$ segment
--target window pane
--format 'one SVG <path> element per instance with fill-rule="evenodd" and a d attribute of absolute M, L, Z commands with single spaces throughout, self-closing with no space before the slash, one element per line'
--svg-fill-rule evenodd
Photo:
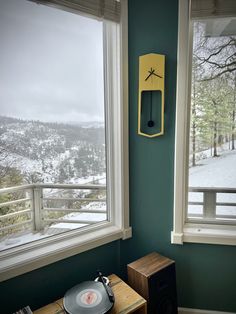
<path fill-rule="evenodd" d="M 13 246 L 73 229 L 88 226 L 108 219 L 106 201 L 106 167 L 104 105 L 103 48 L 103 26 L 101 21 L 24 0 L 10 0 L 0 2 L 0 39 L 1 43 L 0 60 L 0 104 L 1 108 L 0 129 L 0 249 L 6 249 Z M 13 187 L 7 191 L 2 188 Z M 81 185 L 88 186 L 81 189 Z"/>
<path fill-rule="evenodd" d="M 235 121 L 236 99 L 236 18 L 214 18 L 207 20 L 193 21 L 193 43 L 192 66 L 191 114 L 189 154 L 189 195 L 188 219 L 193 218 L 194 214 L 198 214 L 202 221 L 202 217 L 208 222 L 236 223 L 236 154 Z M 202 195 L 202 210 L 191 200 L 192 196 L 190 194 L 195 194 L 195 202 L 199 202 L 200 195 Z M 192 209 L 195 205 L 195 211 Z"/>

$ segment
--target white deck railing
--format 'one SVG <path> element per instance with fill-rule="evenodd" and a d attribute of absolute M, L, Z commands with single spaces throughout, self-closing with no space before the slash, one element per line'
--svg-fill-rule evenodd
<path fill-rule="evenodd" d="M 0 235 L 17 232 L 22 227 L 37 231 L 44 230 L 46 227 L 56 223 L 68 223 L 88 225 L 89 224 L 93 224 L 101 221 L 101 219 L 96 220 L 96 214 L 106 214 L 106 220 L 107 218 L 106 197 L 105 195 L 106 185 L 89 185 L 67 184 L 31 184 L 0 189 L 0 210 Z M 92 219 L 84 219 L 84 217 L 76 219 L 71 219 L 64 213 L 89 213 Z M 89 208 L 82 205 L 85 204 L 87 205 L 95 202 L 100 202 L 106 205 L 97 209 Z M 92 198 L 87 196 L 93 192 Z M 94 191 L 97 191 L 97 195 L 95 195 Z M 101 191 L 105 192 L 101 196 Z M 50 204 L 55 206 L 49 206 Z"/>
<path fill-rule="evenodd" d="M 189 222 L 199 220 L 206 223 L 217 223 L 217 222 L 225 224 L 236 224 L 236 188 L 223 188 L 201 187 L 190 187 L 189 190 L 188 212 L 187 219 Z M 197 210 L 193 210 L 194 206 L 198 208 Z"/>

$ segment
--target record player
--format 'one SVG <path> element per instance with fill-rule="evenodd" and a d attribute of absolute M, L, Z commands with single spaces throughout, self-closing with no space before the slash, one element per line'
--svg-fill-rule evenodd
<path fill-rule="evenodd" d="M 109 279 L 103 276 L 99 270 L 98 277 L 93 281 L 86 281 L 79 284 L 73 287 L 67 291 L 63 299 L 63 305 L 66 313 L 71 314 L 104 314 L 109 312 L 113 306 L 115 301 L 114 295 L 110 286 L 109 285 Z"/>

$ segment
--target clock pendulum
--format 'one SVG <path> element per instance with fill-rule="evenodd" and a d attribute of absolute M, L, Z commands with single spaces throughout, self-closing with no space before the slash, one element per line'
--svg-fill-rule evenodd
<path fill-rule="evenodd" d="M 153 107 L 152 101 L 152 97 L 153 99 L 152 94 L 152 90 L 150 93 L 150 119 L 147 124 L 149 128 L 150 127 L 153 127 L 155 124 L 152 118 L 152 105 Z"/>
<path fill-rule="evenodd" d="M 152 118 L 153 101 L 153 92 L 151 89 L 150 94 L 150 115 L 149 113 L 150 118 L 147 124 L 149 128 L 154 127 L 155 123 Z M 145 81 L 147 81 L 152 75 L 156 75 L 154 76 L 161 78 L 163 77 L 161 76 L 156 73 L 155 72 L 155 68 L 154 70 L 151 66 L 151 69 L 147 72 L 149 72 L 149 74 L 146 78 Z"/>

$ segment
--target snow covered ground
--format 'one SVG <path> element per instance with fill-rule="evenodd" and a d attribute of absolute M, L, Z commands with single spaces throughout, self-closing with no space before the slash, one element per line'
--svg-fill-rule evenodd
<path fill-rule="evenodd" d="M 225 187 L 236 188 L 236 151 L 221 151 L 219 157 L 212 157 L 204 159 L 199 161 L 197 166 L 189 168 L 189 187 Z"/>
<path fill-rule="evenodd" d="M 189 187 L 193 187 L 232 188 L 236 188 L 236 151 L 231 151 L 227 150 L 223 147 L 219 152 L 219 157 L 210 157 L 209 150 L 205 152 L 208 158 L 198 161 L 198 166 L 189 168 Z M 217 202 L 236 202 L 236 194 L 218 193 L 217 196 Z M 225 214 L 236 215 L 236 207 L 230 206 L 217 206 L 217 214 Z M 189 193 L 189 201 L 203 201 L 203 193 Z M 199 206 L 189 206 L 189 212 L 194 213 L 202 213 L 202 206 L 198 205 Z"/>
<path fill-rule="evenodd" d="M 75 229 L 83 227 L 89 225 L 85 223 L 69 223 L 63 222 L 61 223 L 56 223 L 46 228 L 40 232 L 27 231 L 23 231 L 19 233 L 9 235 L 4 237 L 0 242 L 0 251 L 16 246 L 30 242 L 48 237 L 56 234 Z M 98 222 L 107 220 L 107 213 L 80 213 L 76 212 L 70 213 L 62 217 L 64 221 L 67 219 L 71 221 L 75 220 L 90 221 Z M 99 210 L 103 211 L 106 210 L 106 202 L 92 202 L 83 207 L 83 209 L 92 210 Z"/>
<path fill-rule="evenodd" d="M 198 166 L 189 168 L 189 187 L 207 187 L 236 188 L 236 151 L 230 151 L 223 148 L 219 152 L 219 157 L 214 158 L 210 157 L 210 150 L 204 152 L 206 157 L 205 159 L 198 161 Z M 85 226 L 87 224 L 69 223 L 65 223 L 63 222 L 54 224 L 41 233 L 25 232 L 20 235 L 12 235 L 7 237 L 2 241 L 0 243 L 0 251 L 14 246 L 44 238 L 54 234 Z M 103 213 L 71 213 L 64 216 L 63 219 L 78 220 L 105 221 L 108 217 Z M 222 194 L 217 194 L 217 202 L 236 202 L 236 194 Z M 217 206 L 217 214 L 225 214 L 236 215 L 236 207 L 222 206 Z M 104 175 L 93 177 L 89 177 L 85 179 L 81 179 L 75 183 L 85 184 L 93 181 L 91 180 L 99 180 L 99 184 L 105 184 L 105 173 Z M 87 209 L 105 210 L 107 204 L 100 202 L 93 202 L 86 205 Z M 203 201 L 203 193 L 189 193 L 189 201 Z M 202 213 L 202 206 L 189 206 L 189 213 Z"/>
<path fill-rule="evenodd" d="M 47 227 L 40 232 L 36 232 L 28 230 L 13 234 L 8 235 L 1 239 L 0 244 L 0 251 L 3 250 L 30 242 L 48 237 L 56 234 L 75 229 L 83 227 L 89 225 L 86 223 L 71 223 L 62 222 L 60 223 L 55 223 Z M 102 202 L 91 201 L 86 205 L 82 206 L 84 210 L 89 210 L 104 211 L 100 213 L 81 213 L 75 212 L 69 213 L 62 217 L 63 220 L 78 221 L 90 221 L 99 222 L 107 220 L 107 214 L 103 212 L 106 210 L 106 201 Z M 97 175 L 92 177 L 82 178 L 78 178 L 75 183 L 84 185 L 93 183 L 95 179 L 96 184 L 106 185 L 106 174 L 104 173 L 101 175 Z M 44 197 L 59 197 L 60 199 L 60 190 L 56 189 L 45 189 L 46 191 Z M 90 192 L 90 190 L 83 190 L 83 197 L 86 197 L 86 194 Z M 81 190 L 74 190 L 75 196 L 77 192 L 81 194 Z"/>

